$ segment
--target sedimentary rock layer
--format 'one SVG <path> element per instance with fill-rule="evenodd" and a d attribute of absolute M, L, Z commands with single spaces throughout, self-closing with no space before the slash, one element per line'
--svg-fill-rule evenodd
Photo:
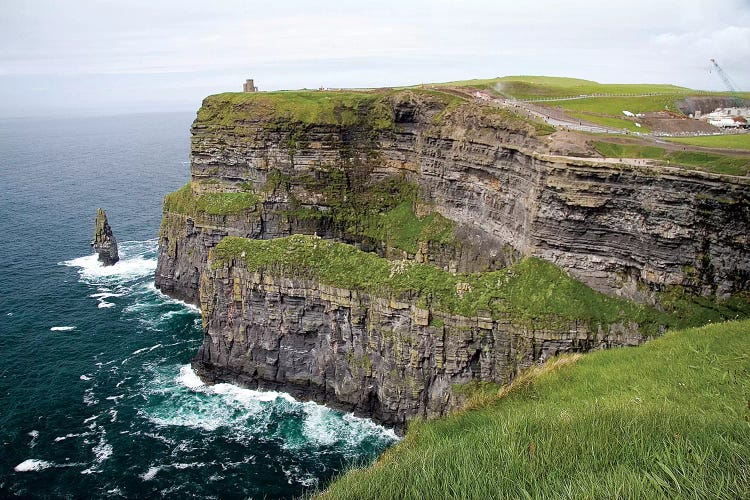
<path fill-rule="evenodd" d="M 405 91 L 347 107 L 343 101 L 332 108 L 338 115 L 308 118 L 285 114 L 282 104 L 215 96 L 207 99 L 193 126 L 191 174 L 193 192 L 232 192 L 248 188 L 261 195 L 259 203 L 246 211 L 218 216 L 202 213 L 185 214 L 166 211 L 162 230 L 157 287 L 197 303 L 198 279 L 210 249 L 225 235 L 270 238 L 297 233 L 316 234 L 356 244 L 388 256 L 416 258 L 453 271 L 478 271 L 499 268 L 523 255 L 535 255 L 552 261 L 597 290 L 642 301 L 654 301 L 654 292 L 672 285 L 684 285 L 701 294 L 723 296 L 749 288 L 750 254 L 746 251 L 750 229 L 749 179 L 668 168 L 582 162 L 539 154 L 547 149 L 543 137 L 531 124 L 517 121 L 498 111 L 469 104 L 448 103 L 433 94 Z M 342 197 L 333 197 L 330 187 L 343 178 L 343 198 L 387 178 L 404 179 L 420 187 L 414 210 L 419 214 L 438 213 L 455 223 L 456 245 L 419 241 L 417 251 L 399 250 L 350 232 L 328 216 Z"/>

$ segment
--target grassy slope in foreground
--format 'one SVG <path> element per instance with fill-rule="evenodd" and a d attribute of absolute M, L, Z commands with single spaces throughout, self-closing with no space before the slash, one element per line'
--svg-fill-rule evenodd
<path fill-rule="evenodd" d="M 649 498 L 683 496 L 699 498 L 743 498 L 750 494 L 750 320 L 723 323 L 670 333 L 639 348 L 607 350 L 585 355 L 570 367 L 555 359 L 499 398 L 496 391 L 477 398 L 473 408 L 436 421 L 412 423 L 403 442 L 386 452 L 372 467 L 347 473 L 331 485 L 324 498 Z"/>

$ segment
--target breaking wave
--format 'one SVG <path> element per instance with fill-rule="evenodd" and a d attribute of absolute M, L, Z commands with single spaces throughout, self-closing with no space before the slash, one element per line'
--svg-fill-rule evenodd
<path fill-rule="evenodd" d="M 392 443 L 399 440 L 394 431 L 376 424 L 370 420 L 339 412 L 313 402 L 301 402 L 282 392 L 252 390 L 225 383 L 205 385 L 189 365 L 162 368 L 157 370 L 153 379 L 144 387 L 144 393 L 148 395 L 150 403 L 144 411 L 148 419 L 160 426 L 184 426 L 212 432 L 220 428 L 230 432 L 236 440 L 275 439 L 286 449 L 297 449 L 313 447 L 334 447 L 346 453 L 356 453 L 360 446 L 369 442 Z"/>

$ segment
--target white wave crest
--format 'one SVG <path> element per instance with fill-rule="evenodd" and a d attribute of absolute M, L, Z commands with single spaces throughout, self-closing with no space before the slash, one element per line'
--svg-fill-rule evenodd
<path fill-rule="evenodd" d="M 155 466 L 154 467 L 150 467 L 146 472 L 140 475 L 141 479 L 144 481 L 148 481 L 152 480 L 161 469 L 161 467 Z"/>
<path fill-rule="evenodd" d="M 50 331 L 72 331 L 76 329 L 78 327 L 74 326 L 54 326 L 50 328 Z"/>
<path fill-rule="evenodd" d="M 97 260 L 97 256 L 93 254 L 62 262 L 62 265 L 79 268 L 79 274 L 82 281 L 93 284 L 106 283 L 114 281 L 126 281 L 147 276 L 153 274 L 156 268 L 156 258 L 145 258 L 141 256 L 121 260 L 111 266 L 105 266 Z"/>
<path fill-rule="evenodd" d="M 14 467 L 15 472 L 25 472 L 38 471 L 46 469 L 55 465 L 50 462 L 45 461 L 36 459 L 27 459 Z"/>
<path fill-rule="evenodd" d="M 190 365 L 185 365 L 180 367 L 179 373 L 175 380 L 181 385 L 193 390 L 206 386 L 200 378 L 199 378 Z"/>

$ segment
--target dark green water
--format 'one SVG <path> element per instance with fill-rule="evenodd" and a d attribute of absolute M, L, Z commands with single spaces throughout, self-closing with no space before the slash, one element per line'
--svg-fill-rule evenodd
<path fill-rule="evenodd" d="M 0 171 L 3 177 L 0 204 L 0 382 L 0 496 L 94 498 L 110 497 L 229 498 L 293 497 L 321 485 L 351 464 L 370 461 L 396 440 L 394 433 L 370 422 L 276 393 L 260 393 L 229 385 L 203 386 L 187 365 L 201 341 L 200 320 L 197 311 L 156 291 L 153 282 L 162 195 L 181 186 L 188 179 L 189 127 L 193 114 L 151 114 L 101 118 L 0 121 Z M 104 207 L 120 244 L 121 262 L 110 268 L 101 268 L 89 250 L 96 208 Z"/>

